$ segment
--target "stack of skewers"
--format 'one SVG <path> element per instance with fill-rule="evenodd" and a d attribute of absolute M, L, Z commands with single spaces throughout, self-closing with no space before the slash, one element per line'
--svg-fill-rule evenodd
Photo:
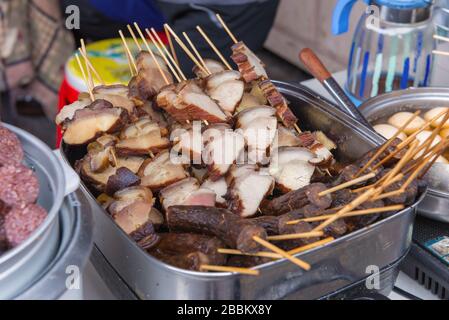
<path fill-rule="evenodd" d="M 188 45 L 166 24 L 167 35 L 174 39 L 194 63 L 195 79 L 187 79 L 181 70 L 172 47 L 166 48 L 153 28 L 144 30 L 158 51 L 153 53 L 139 25 L 133 24 L 146 49 L 142 48 L 132 27 L 128 28 L 140 52 L 135 58 L 130 51 L 123 33 L 119 31 L 127 55 L 132 76 L 128 85 L 105 85 L 90 62 L 83 42 L 79 51 L 85 63 L 77 56 L 89 93 L 81 93 L 78 101 L 63 108 L 55 121 L 63 127 L 63 143 L 72 146 L 87 146 L 85 155 L 76 165 L 80 176 L 115 221 L 141 248 L 162 261 L 181 268 L 200 271 L 229 271 L 255 275 L 260 272 L 254 266 L 283 257 L 307 271 L 311 266 L 293 255 L 322 245 L 403 209 L 415 201 L 424 174 L 449 143 L 447 138 L 437 145 L 431 144 L 442 128 L 437 126 L 427 140 L 420 143 L 413 135 L 401 142 L 397 137 L 414 119 L 409 119 L 384 145 L 369 152 L 353 164 L 338 164 L 331 151 L 338 146 L 322 132 L 302 132 L 286 100 L 268 78 L 263 64 L 247 46 L 236 39 L 221 18 L 217 17 L 234 42 L 232 58 L 239 70 L 234 70 L 201 28 L 197 28 L 222 62 L 202 58 L 187 34 L 182 33 Z M 436 116 L 446 122 L 449 112 L 444 112 Z M 199 142 L 193 137 L 199 132 L 202 137 Z M 94 77 L 101 83 L 94 86 Z"/>

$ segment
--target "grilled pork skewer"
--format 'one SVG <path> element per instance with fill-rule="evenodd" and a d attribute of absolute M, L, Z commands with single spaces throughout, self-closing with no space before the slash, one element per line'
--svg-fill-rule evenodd
<path fill-rule="evenodd" d="M 192 232 L 215 236 L 222 240 L 229 247 L 238 249 L 245 253 L 254 253 L 259 251 L 263 248 L 253 240 L 254 235 L 266 240 L 267 235 L 264 229 L 246 220 L 241 218 L 227 210 L 213 207 L 195 206 L 172 206 L 167 211 L 166 215 L 169 228 L 171 232 Z"/>
<path fill-rule="evenodd" d="M 207 255 L 199 251 L 192 252 L 188 253 L 174 254 L 169 254 L 163 251 L 155 249 L 157 250 L 148 251 L 151 255 L 165 263 L 182 269 L 196 271 L 200 271 L 202 265 L 210 264 L 210 260 Z"/>

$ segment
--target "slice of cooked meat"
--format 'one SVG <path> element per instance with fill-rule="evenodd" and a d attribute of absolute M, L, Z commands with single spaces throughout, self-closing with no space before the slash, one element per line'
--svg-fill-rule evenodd
<path fill-rule="evenodd" d="M 224 83 L 229 81 L 240 80 L 241 76 L 240 72 L 233 70 L 227 70 L 212 74 L 205 79 L 206 81 L 206 88 L 208 91 L 214 89 L 218 87 Z"/>
<path fill-rule="evenodd" d="M 200 186 L 200 188 L 192 192 L 185 198 L 183 202 L 178 204 L 179 205 L 192 205 L 211 206 L 215 206 L 216 198 L 216 193 L 212 190 L 208 188 L 201 188 Z"/>
<path fill-rule="evenodd" d="M 170 158 L 170 151 L 164 150 L 157 155 L 152 159 L 147 159 L 142 165 L 137 174 L 141 177 L 141 185 L 145 186 L 149 188 L 153 191 L 157 191 L 173 183 L 183 179 L 187 177 L 188 175 L 183 166 L 179 164 L 172 162 Z"/>
<path fill-rule="evenodd" d="M 91 103 L 90 99 L 81 99 L 83 100 L 78 100 L 70 104 L 65 106 L 60 110 L 55 119 L 55 124 L 60 125 L 65 121 L 73 119 L 74 116 L 77 110 L 79 110 L 83 109 L 91 104 Z"/>
<path fill-rule="evenodd" d="M 97 151 L 93 151 L 89 154 L 91 154 L 90 161 L 90 168 L 92 172 L 97 173 L 104 171 L 106 168 L 110 166 L 111 154 L 111 152 L 114 152 L 113 147 L 109 146 L 102 150 Z"/>
<path fill-rule="evenodd" d="M 205 180 L 201 186 L 201 188 L 206 188 L 211 190 L 215 192 L 216 196 L 216 203 L 220 204 L 221 205 L 225 205 L 226 201 L 224 197 L 226 195 L 228 188 L 225 177 L 221 177 L 221 178 L 215 181 L 214 181 L 209 178 Z"/>
<path fill-rule="evenodd" d="M 244 85 L 243 81 L 237 80 L 229 80 L 214 88 L 208 90 L 208 93 L 212 99 L 216 101 L 221 108 L 223 110 L 233 114 L 236 108 L 239 104 L 242 99 L 244 91 Z"/>
<path fill-rule="evenodd" d="M 276 113 L 276 109 L 272 107 L 263 105 L 258 105 L 260 106 L 255 106 L 244 110 L 236 114 L 235 116 L 237 120 L 236 124 L 236 128 L 246 128 L 250 122 L 254 120 L 255 118 L 266 117 L 271 117 L 275 115 Z"/>
<path fill-rule="evenodd" d="M 198 165 L 202 163 L 202 150 L 203 148 L 201 132 L 201 127 L 195 126 L 189 130 L 179 129 L 179 131 L 172 131 L 171 139 L 175 139 L 179 142 L 173 146 L 172 150 L 182 155 L 183 162 L 185 158 L 185 163 L 193 163 Z"/>
<path fill-rule="evenodd" d="M 143 105 L 136 110 L 139 112 L 141 112 L 141 116 L 145 116 L 147 117 L 154 122 L 155 122 L 162 128 L 167 128 L 168 126 L 167 120 L 164 115 L 161 111 L 160 109 L 157 109 L 152 101 L 145 101 Z"/>
<path fill-rule="evenodd" d="M 204 61 L 208 69 L 211 73 L 212 74 L 227 70 L 226 69 L 226 68 L 222 63 L 212 59 L 207 59 L 207 57 Z M 199 78 L 205 78 L 210 75 L 205 73 L 201 70 L 201 69 L 196 66 L 194 66 L 192 70 L 195 75 Z"/>
<path fill-rule="evenodd" d="M 248 172 L 240 174 L 234 178 L 230 185 L 228 192 L 225 197 L 229 202 L 228 209 L 242 217 L 247 217 L 252 216 L 257 213 L 261 203 L 267 195 L 272 193 L 274 186 L 274 179 L 265 171 L 260 170 L 252 172 L 248 170 Z"/>
<path fill-rule="evenodd" d="M 158 69 L 158 65 L 163 70 L 167 72 L 169 72 L 169 70 L 164 60 L 161 56 L 156 53 L 153 53 L 155 58 L 156 58 L 157 64 L 154 60 L 152 56 L 149 51 L 142 50 L 137 54 L 136 59 L 136 65 L 138 69 L 138 70 L 143 69 Z"/>
<path fill-rule="evenodd" d="M 86 108 L 76 111 L 73 119 L 65 122 L 63 126 L 64 130 L 63 137 L 64 142 L 69 145 L 81 145 L 86 144 L 92 141 L 96 138 L 104 133 L 113 133 L 121 130 L 128 120 L 127 113 L 124 109 L 114 107 L 108 102 L 104 100 L 97 100 Z"/>
<path fill-rule="evenodd" d="M 259 106 L 261 105 L 261 103 L 258 98 L 253 95 L 250 93 L 244 92 L 241 100 L 235 111 L 238 112 L 240 112 L 246 109 Z"/>
<path fill-rule="evenodd" d="M 140 184 L 140 178 L 127 168 L 121 167 L 116 170 L 115 174 L 109 177 L 106 186 L 105 193 L 112 196 L 118 191 L 132 186 L 136 186 Z"/>
<path fill-rule="evenodd" d="M 88 153 L 99 152 L 97 151 L 102 151 L 108 147 L 113 146 L 114 146 L 118 139 L 115 135 L 105 134 L 99 137 L 94 141 L 89 144 L 88 143 L 87 149 Z"/>
<path fill-rule="evenodd" d="M 283 192 L 285 193 L 290 191 L 299 189 L 309 184 L 316 167 L 308 162 L 314 158 L 314 154 L 307 149 L 299 147 L 283 147 L 274 150 L 269 167 L 270 174 L 275 178 L 277 187 Z"/>
<path fill-rule="evenodd" d="M 156 153 L 171 146 L 168 138 L 163 136 L 168 133 L 166 128 L 160 128 L 156 122 L 152 122 L 149 118 L 143 118 L 127 127 L 126 129 L 121 132 L 120 136 L 121 140 L 115 145 L 118 155 L 147 155 L 151 152 Z"/>
<path fill-rule="evenodd" d="M 237 65 L 242 76 L 244 80 L 248 83 L 255 80 L 269 78 L 265 70 L 265 66 L 261 60 L 241 41 L 232 46 L 233 53 L 231 57 L 232 59 Z"/>
<path fill-rule="evenodd" d="M 279 124 L 277 132 L 277 136 L 274 141 L 275 141 L 276 145 L 273 146 L 273 148 L 288 147 L 297 147 L 301 146 L 301 141 L 296 133 L 293 129 L 289 129 Z"/>
<path fill-rule="evenodd" d="M 189 177 L 172 184 L 166 187 L 160 191 L 160 200 L 164 209 L 167 210 L 170 206 L 175 205 L 183 204 L 186 198 L 193 192 L 198 190 L 200 186 L 197 180 L 194 178 Z"/>
<path fill-rule="evenodd" d="M 96 100 L 101 100 L 99 99 L 105 100 L 109 102 L 114 106 L 112 107 L 119 107 L 125 109 L 132 118 L 136 112 L 135 107 L 135 103 L 131 100 L 129 98 L 118 95 L 111 94 L 107 93 L 96 93 L 98 94 L 94 94 L 94 96 Z"/>
<path fill-rule="evenodd" d="M 92 91 L 94 95 L 95 94 L 106 94 L 117 95 L 125 98 L 128 96 L 129 90 L 128 86 L 121 84 L 114 84 L 112 85 L 101 85 L 94 87 Z"/>

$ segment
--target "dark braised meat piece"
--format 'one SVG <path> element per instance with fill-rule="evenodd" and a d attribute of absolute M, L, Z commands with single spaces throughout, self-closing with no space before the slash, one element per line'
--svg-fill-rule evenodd
<path fill-rule="evenodd" d="M 210 264 L 217 265 L 224 265 L 226 262 L 226 255 L 217 252 L 218 248 L 224 248 L 225 244 L 218 238 L 204 235 L 189 233 L 159 233 L 160 241 L 157 246 L 156 250 L 173 255 L 186 254 L 192 252 L 200 252 L 204 254 L 208 257 Z"/>
<path fill-rule="evenodd" d="M 154 250 L 149 252 L 151 255 L 167 264 L 183 269 L 195 271 L 200 271 L 201 265 L 207 264 L 211 264 L 209 258 L 203 253 L 198 251 L 185 254 L 181 254 L 171 255 L 166 253 L 159 250 Z"/>
<path fill-rule="evenodd" d="M 248 268 L 254 267 L 259 265 L 273 261 L 273 259 L 261 257 L 253 256 L 236 255 L 229 258 L 227 264 L 229 266 L 237 267 Z"/>
<path fill-rule="evenodd" d="M 131 233 L 130 236 L 142 249 L 147 250 L 155 246 L 156 246 L 160 239 L 158 235 L 155 231 L 153 224 L 151 222 L 147 222 Z"/>
<path fill-rule="evenodd" d="M 191 232 L 215 236 L 222 240 L 229 247 L 238 249 L 245 253 L 253 253 L 261 250 L 261 246 L 253 240 L 254 235 L 266 240 L 267 235 L 266 231 L 261 227 L 257 226 L 225 209 L 202 206 L 171 206 L 167 211 L 167 220 L 170 231 Z"/>
<path fill-rule="evenodd" d="M 140 184 L 140 178 L 132 172 L 132 171 L 125 167 L 121 167 L 116 170 L 115 174 L 111 175 L 108 180 L 106 186 L 105 192 L 109 195 L 114 195 L 118 191 L 132 186 L 136 186 Z"/>
<path fill-rule="evenodd" d="M 289 215 L 285 215 L 279 218 L 279 230 L 280 234 L 293 234 L 311 232 L 313 228 L 310 223 L 302 221 L 295 224 L 287 224 L 287 222 L 292 220 Z M 315 242 L 320 239 L 316 237 L 310 237 L 312 238 L 296 239 L 285 241 L 281 241 L 277 244 L 281 245 L 284 250 L 288 250 L 305 245 L 309 243 Z"/>
<path fill-rule="evenodd" d="M 299 209 L 310 203 L 322 209 L 329 208 L 333 200 L 330 194 L 321 197 L 317 194 L 327 189 L 326 185 L 319 183 L 314 183 L 300 189 L 289 192 L 266 203 L 261 208 L 263 214 L 268 215 L 281 215 L 297 209 Z"/>
<path fill-rule="evenodd" d="M 268 235 L 278 235 L 279 233 L 279 228 L 278 224 L 279 218 L 278 216 L 259 216 L 261 217 L 257 217 L 249 219 L 247 220 L 265 229 Z"/>
<path fill-rule="evenodd" d="M 348 227 L 344 220 L 343 219 L 339 219 L 329 225 L 323 230 L 325 234 L 325 235 L 335 237 L 333 238 L 338 238 L 342 236 L 348 232 Z"/>

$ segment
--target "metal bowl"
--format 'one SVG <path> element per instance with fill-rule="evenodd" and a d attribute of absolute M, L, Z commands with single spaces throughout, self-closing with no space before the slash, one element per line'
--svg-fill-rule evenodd
<path fill-rule="evenodd" d="M 42 223 L 23 243 L 0 256 L 0 299 L 7 299 L 12 297 L 23 291 L 26 287 L 30 285 L 33 281 L 49 263 L 55 255 L 60 241 L 59 226 L 59 211 L 66 193 L 72 191 L 66 188 L 70 184 L 66 184 L 65 174 L 61 163 L 49 147 L 34 136 L 21 129 L 5 124 L 1 124 L 16 134 L 21 142 L 25 154 L 24 159 L 25 164 L 34 170 L 39 181 L 40 187 L 40 192 L 38 198 L 38 203 L 47 210 L 48 215 Z"/>
<path fill-rule="evenodd" d="M 437 107 L 449 107 L 449 88 L 411 88 L 404 90 L 396 91 L 380 95 L 372 98 L 363 103 L 360 107 L 361 112 L 372 124 L 385 123 L 387 118 L 393 114 L 400 111 L 405 111 L 426 110 Z M 444 222 L 449 222 L 449 165 L 443 164 L 435 164 L 425 177 L 429 183 L 429 187 L 427 195 L 419 206 L 417 211 L 422 215 L 432 219 Z"/>

